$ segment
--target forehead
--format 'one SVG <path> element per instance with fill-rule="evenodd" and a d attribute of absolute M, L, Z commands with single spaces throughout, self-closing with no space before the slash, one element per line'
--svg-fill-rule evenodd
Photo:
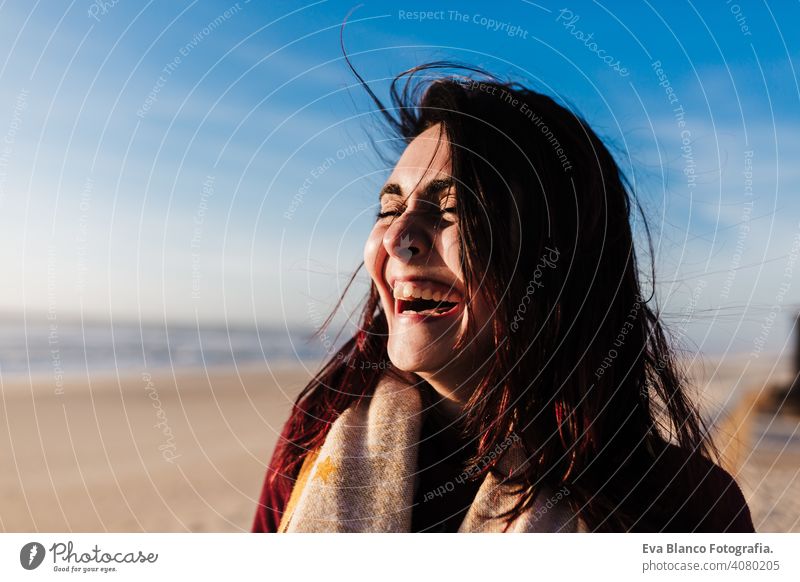
<path fill-rule="evenodd" d="M 450 178 L 451 167 L 450 160 L 450 149 L 445 136 L 441 131 L 440 124 L 427 129 L 414 139 L 406 148 L 393 170 L 387 182 L 397 184 L 408 194 L 417 186 L 434 179 Z"/>

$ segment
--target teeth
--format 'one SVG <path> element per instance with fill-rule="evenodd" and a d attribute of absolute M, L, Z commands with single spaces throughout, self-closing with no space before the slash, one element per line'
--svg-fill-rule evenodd
<path fill-rule="evenodd" d="M 449 294 L 438 290 L 434 290 L 430 287 L 409 283 L 398 283 L 393 290 L 393 294 L 394 298 L 407 300 L 415 298 L 429 300 L 439 301 L 446 300 L 455 302 L 456 298 L 451 298 Z"/>

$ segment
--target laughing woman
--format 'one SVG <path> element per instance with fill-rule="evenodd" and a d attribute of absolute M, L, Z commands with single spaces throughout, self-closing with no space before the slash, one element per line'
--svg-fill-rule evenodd
<path fill-rule="evenodd" d="M 639 207 L 614 158 L 587 123 L 545 95 L 470 68 L 453 77 L 450 65 L 432 63 L 401 74 L 392 85 L 392 107 L 385 107 L 365 86 L 405 148 L 380 193 L 380 210 L 364 248 L 364 265 L 373 281 L 357 332 L 301 392 L 271 459 L 253 529 L 262 532 L 375 532 L 754 531 L 748 508 L 734 480 L 713 461 L 715 455 L 702 420 L 685 391 L 685 380 L 652 296 L 643 296 L 630 221 Z"/>

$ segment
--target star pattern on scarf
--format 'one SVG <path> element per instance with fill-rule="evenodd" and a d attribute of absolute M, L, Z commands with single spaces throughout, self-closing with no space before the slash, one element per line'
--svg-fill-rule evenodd
<path fill-rule="evenodd" d="M 318 463 L 315 475 L 315 479 L 318 478 L 322 480 L 326 484 L 328 484 L 328 480 L 335 471 L 336 467 L 329 455 L 327 457 Z"/>

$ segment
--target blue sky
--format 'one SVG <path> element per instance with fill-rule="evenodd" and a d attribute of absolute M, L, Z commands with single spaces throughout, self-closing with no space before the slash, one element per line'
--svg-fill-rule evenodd
<path fill-rule="evenodd" d="M 119 2 L 3 2 L 0 13 L 0 256 L 5 272 L 0 290 L 0 311 L 55 311 L 87 317 L 303 325 L 319 324 L 357 264 L 375 212 L 376 193 L 389 171 L 373 151 L 375 121 L 370 104 L 344 65 L 339 45 L 339 25 L 354 3 L 348 2 Z M 761 339 L 765 350 L 781 349 L 789 333 L 788 317 L 800 297 L 796 237 L 800 236 L 800 92 L 797 72 L 799 7 L 796 3 L 720 2 L 707 3 L 541 2 L 510 1 L 505 3 L 367 2 L 353 13 L 345 35 L 353 63 L 381 96 L 393 74 L 421 62 L 442 59 L 462 61 L 526 83 L 574 107 L 602 134 L 635 184 L 653 225 L 660 298 L 678 336 L 707 351 L 753 351 Z M 367 283 L 363 276 L 346 306 L 353 309 Z M 752 191 L 744 179 L 752 169 Z M 675 108 L 683 107 L 682 127 Z"/>

